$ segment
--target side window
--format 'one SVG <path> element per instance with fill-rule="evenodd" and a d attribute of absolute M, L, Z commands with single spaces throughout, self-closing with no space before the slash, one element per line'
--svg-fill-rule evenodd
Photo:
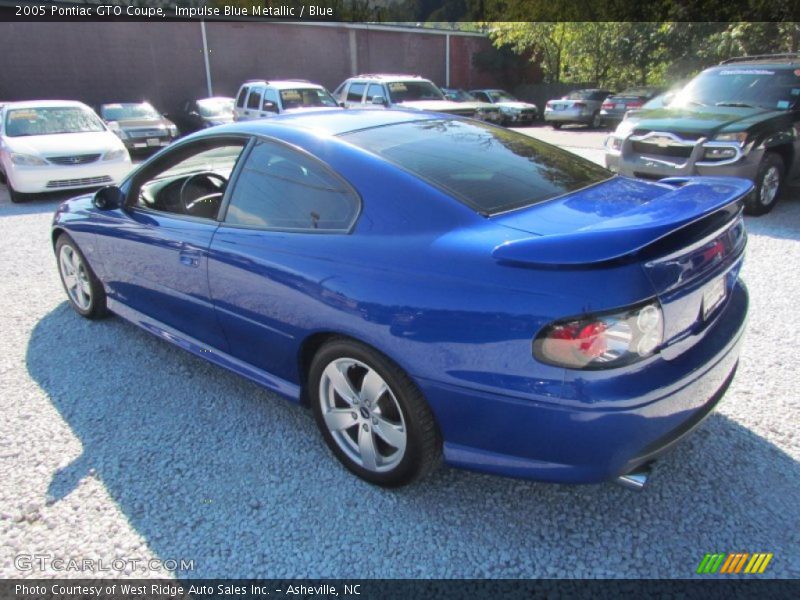
<path fill-rule="evenodd" d="M 350 102 L 361 103 L 365 88 L 365 83 L 352 83 L 348 90 L 347 97 L 347 101 Z"/>
<path fill-rule="evenodd" d="M 372 102 L 372 99 L 376 96 L 380 96 L 385 98 L 385 94 L 382 85 L 378 84 L 369 84 L 367 91 L 366 102 Z"/>
<path fill-rule="evenodd" d="M 359 207 L 359 198 L 343 182 L 315 159 L 277 143 L 261 141 L 254 145 L 241 169 L 228 206 L 225 222 L 230 225 L 305 232 L 326 231 L 346 232 L 355 220 Z"/>
<path fill-rule="evenodd" d="M 250 93 L 248 99 L 247 104 L 247 108 L 250 109 L 259 110 L 261 106 L 261 94 L 260 90 L 254 88 Z"/>
<path fill-rule="evenodd" d="M 332 94 L 337 100 L 341 100 L 342 98 L 342 94 L 344 90 L 346 83 L 347 82 L 344 82 L 338 86 Z"/>
<path fill-rule="evenodd" d="M 263 100 L 265 104 L 269 102 L 273 105 L 275 109 L 274 112 L 278 112 L 280 107 L 279 96 L 277 91 L 271 88 L 266 88 L 264 91 L 264 96 Z M 266 106 L 263 110 L 267 110 Z"/>
<path fill-rule="evenodd" d="M 476 98 L 477 100 L 485 102 L 490 102 L 490 99 L 486 93 L 482 92 L 473 92 L 473 94 Z"/>
<path fill-rule="evenodd" d="M 181 145 L 149 165 L 138 175 L 131 188 L 129 203 L 141 208 L 180 215 L 212 219 L 217 218 L 230 175 L 246 143 L 246 139 L 232 138 L 207 138 L 194 143 Z"/>
<path fill-rule="evenodd" d="M 248 90 L 249 89 L 247 86 L 243 86 L 240 91 L 237 100 L 237 106 L 240 108 L 244 108 L 245 104 L 245 100 L 247 96 Z"/>

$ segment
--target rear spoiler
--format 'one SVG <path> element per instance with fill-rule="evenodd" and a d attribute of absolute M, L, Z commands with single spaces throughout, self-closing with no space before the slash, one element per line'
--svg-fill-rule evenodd
<path fill-rule="evenodd" d="M 725 224 L 741 213 L 743 200 L 753 189 L 753 183 L 745 179 L 699 177 L 695 178 L 671 178 L 660 180 L 658 184 L 669 187 L 671 191 L 663 194 L 633 210 L 595 225 L 567 233 L 532 237 L 506 242 L 494 248 L 491 255 L 497 262 L 529 266 L 593 266 L 630 257 L 659 242 L 665 242 L 668 237 L 685 231 L 693 239 Z M 683 240 L 688 246 L 693 240 Z"/>

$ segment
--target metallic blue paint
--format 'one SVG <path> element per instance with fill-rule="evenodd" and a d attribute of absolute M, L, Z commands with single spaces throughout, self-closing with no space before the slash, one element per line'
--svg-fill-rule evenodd
<path fill-rule="evenodd" d="M 686 182 L 654 183 L 618 178 L 524 209 L 486 219 L 430 184 L 335 136 L 357 128 L 403 121 L 446 117 L 399 111 L 340 111 L 228 125 L 187 138 L 234 133 L 280 139 L 318 157 L 351 184 L 362 198 L 362 211 L 350 234 L 292 233 L 233 227 L 222 223 L 130 209 L 98 210 L 87 195 L 63 203 L 54 217 L 54 235 L 66 230 L 75 239 L 106 288 L 111 310 L 158 336 L 299 402 L 305 378 L 301 358 L 306 341 L 319 334 L 339 334 L 358 339 L 390 357 L 414 379 L 429 402 L 445 441 L 445 459 L 453 465 L 512 476 L 570 482 L 595 482 L 615 477 L 658 453 L 700 420 L 719 398 L 735 368 L 748 306 L 746 289 L 738 278 L 746 240 L 737 203 L 752 188 L 748 181 L 729 178 L 696 178 Z M 654 298 L 663 306 L 666 340 L 657 354 L 632 365 L 605 370 L 569 370 L 539 363 L 532 357 L 531 342 L 546 325 L 560 319 L 627 307 Z M 728 298 L 707 320 L 702 319 L 703 288 L 724 276 Z M 702 228 L 712 217 L 725 220 Z"/>

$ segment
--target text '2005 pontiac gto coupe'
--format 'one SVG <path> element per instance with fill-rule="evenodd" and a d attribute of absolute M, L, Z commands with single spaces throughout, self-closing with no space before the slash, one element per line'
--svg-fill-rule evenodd
<path fill-rule="evenodd" d="M 178 346 L 243 375 L 284 396 L 310 406 L 327 445 L 344 466 L 369 482 L 389 486 L 405 484 L 431 471 L 439 462 L 503 475 L 558 482 L 586 483 L 617 479 L 635 483 L 642 467 L 698 424 L 715 406 L 734 376 L 748 305 L 747 291 L 738 276 L 746 242 L 740 205 L 753 186 L 737 178 L 692 178 L 647 182 L 617 176 L 580 158 L 527 136 L 469 119 L 408 111 L 350 110 L 226 125 L 187 137 L 142 164 L 121 185 L 63 202 L 54 218 L 53 241 L 62 280 L 74 310 L 91 319 L 110 310 Z"/>

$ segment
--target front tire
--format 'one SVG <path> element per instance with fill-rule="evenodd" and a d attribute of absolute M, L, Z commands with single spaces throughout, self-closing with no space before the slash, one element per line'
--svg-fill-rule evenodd
<path fill-rule="evenodd" d="M 752 215 L 762 215 L 771 211 L 777 203 L 781 192 L 785 168 L 782 158 L 773 152 L 768 152 L 763 157 L 759 166 L 755 180 L 755 191 L 745 202 L 745 213 Z"/>
<path fill-rule="evenodd" d="M 558 122 L 552 122 L 551 125 L 552 128 L 557 130 L 561 128 L 562 127 L 562 123 Z"/>
<path fill-rule="evenodd" d="M 70 304 L 75 311 L 82 316 L 89 319 L 98 319 L 107 315 L 106 296 L 102 283 L 98 279 L 72 238 L 65 233 L 60 235 L 56 243 L 56 252 L 59 274 Z"/>
<path fill-rule="evenodd" d="M 24 194 L 16 191 L 13 187 L 10 181 L 7 180 L 6 183 L 10 199 L 12 203 L 22 203 L 26 202 L 31 198 L 31 194 Z"/>
<path fill-rule="evenodd" d="M 600 129 L 603 125 L 601 116 L 599 111 L 595 111 L 593 115 L 589 126 L 593 129 Z"/>
<path fill-rule="evenodd" d="M 337 338 L 324 345 L 313 359 L 308 380 L 308 392 L 316 422 L 328 447 L 347 469 L 368 482 L 387 487 L 403 486 L 423 477 L 435 469 L 441 461 L 442 443 L 432 414 L 422 394 L 407 374 L 388 358 L 363 344 L 344 338 Z"/>

